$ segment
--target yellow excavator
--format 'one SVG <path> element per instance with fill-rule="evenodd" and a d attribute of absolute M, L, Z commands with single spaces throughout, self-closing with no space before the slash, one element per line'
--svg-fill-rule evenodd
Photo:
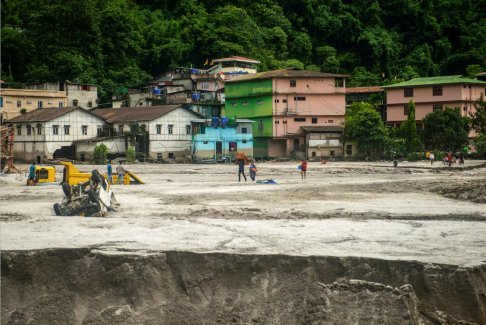
<path fill-rule="evenodd" d="M 87 182 L 91 177 L 91 172 L 81 172 L 70 162 L 59 162 L 64 166 L 62 183 L 65 183 L 71 186 Z M 138 176 L 131 172 L 126 171 L 123 181 L 123 185 L 144 184 L 144 183 Z M 116 184 L 118 183 L 118 176 L 116 173 L 112 175 L 113 183 Z M 101 174 L 106 180 L 107 178 L 107 174 Z"/>

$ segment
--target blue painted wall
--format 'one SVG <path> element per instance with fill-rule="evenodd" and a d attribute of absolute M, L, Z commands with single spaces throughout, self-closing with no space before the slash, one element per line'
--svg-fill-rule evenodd
<path fill-rule="evenodd" d="M 251 126 L 251 123 L 239 123 L 237 127 L 231 127 L 227 126 L 223 128 L 221 127 L 205 126 L 204 134 L 201 134 L 201 125 L 199 125 L 199 132 L 193 136 L 193 141 L 192 145 L 193 151 L 193 155 L 197 159 L 220 159 L 225 156 L 233 157 L 236 152 L 243 152 L 248 156 L 253 157 L 253 138 Z M 216 142 L 222 142 L 222 153 L 220 157 L 216 157 Z M 235 151 L 231 151 L 229 146 L 230 142 L 236 142 L 237 147 Z M 247 133 L 242 133 L 242 128 L 246 128 Z"/>

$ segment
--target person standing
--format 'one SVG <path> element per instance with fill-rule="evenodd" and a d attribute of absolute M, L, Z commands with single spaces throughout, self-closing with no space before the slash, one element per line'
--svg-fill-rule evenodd
<path fill-rule="evenodd" d="M 239 159 L 238 162 L 238 168 L 239 166 L 238 173 L 238 180 L 240 183 L 241 179 L 241 174 L 244 178 L 246 183 L 247 179 L 246 176 L 244 172 L 245 164 L 245 160 L 243 159 Z"/>
<path fill-rule="evenodd" d="M 249 167 L 249 171 L 250 177 L 252 181 L 255 181 L 256 177 L 256 175 L 257 169 L 255 164 L 253 160 L 252 160 Z"/>
<path fill-rule="evenodd" d="M 430 158 L 431 152 L 430 151 L 426 151 L 425 156 L 428 164 L 429 160 L 430 162 Z"/>
<path fill-rule="evenodd" d="M 109 184 L 113 184 L 112 173 L 112 169 L 111 160 L 109 160 L 107 166 L 107 180 Z"/>
<path fill-rule="evenodd" d="M 430 154 L 430 158 L 429 156 L 430 160 L 430 164 L 432 165 L 434 163 L 435 159 L 435 155 L 432 151 Z"/>
<path fill-rule="evenodd" d="M 35 163 L 33 160 L 29 168 L 29 174 L 28 178 L 27 185 L 35 185 L 36 172 L 36 168 Z"/>
<path fill-rule="evenodd" d="M 116 170 L 118 177 L 117 184 L 122 185 L 124 180 L 125 170 L 123 166 L 122 167 L 122 162 L 120 161 L 118 166 L 117 166 Z"/>
<path fill-rule="evenodd" d="M 447 156 L 448 164 L 449 167 L 451 167 L 452 163 L 452 154 L 450 151 Z"/>
<path fill-rule="evenodd" d="M 301 163 L 301 177 L 302 179 L 306 179 L 307 163 L 306 159 L 304 158 Z"/>

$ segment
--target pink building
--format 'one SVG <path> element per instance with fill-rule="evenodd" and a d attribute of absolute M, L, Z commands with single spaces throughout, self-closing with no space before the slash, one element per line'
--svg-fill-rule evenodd
<path fill-rule="evenodd" d="M 387 124 L 391 126 L 399 126 L 403 121 L 407 119 L 408 107 L 410 100 L 414 101 L 416 108 L 416 118 L 417 122 L 421 122 L 424 117 L 435 110 L 441 110 L 447 107 L 460 107 L 462 116 L 469 116 L 474 110 L 473 102 L 479 98 L 481 93 L 486 94 L 486 82 L 475 79 L 464 78 L 459 75 L 454 76 L 446 76 L 423 78 L 417 78 L 401 83 L 385 86 L 387 107 Z"/>
<path fill-rule="evenodd" d="M 345 106 L 345 76 L 341 75 L 294 69 L 284 69 L 240 76 L 226 82 L 226 91 L 225 114 L 230 117 L 249 118 L 256 122 L 253 129 L 254 141 L 254 154 L 258 157 L 267 157 L 304 156 L 317 158 L 343 155 L 343 147 L 342 138 L 344 126 Z"/>

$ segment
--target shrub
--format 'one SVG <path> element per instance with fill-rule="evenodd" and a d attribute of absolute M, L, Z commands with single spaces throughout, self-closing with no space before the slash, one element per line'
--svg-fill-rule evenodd
<path fill-rule="evenodd" d="M 484 134 L 481 134 L 475 139 L 474 144 L 476 148 L 477 153 L 479 157 L 486 157 L 486 133 L 482 133 Z"/>
<path fill-rule="evenodd" d="M 409 153 L 406 158 L 407 161 L 412 162 L 423 160 L 425 159 L 425 153 L 421 152 L 411 152 L 413 153 Z"/>
<path fill-rule="evenodd" d="M 100 143 L 102 144 L 95 146 L 93 155 L 93 159 L 94 163 L 99 164 L 106 164 L 108 153 L 108 148 L 104 143 Z"/>
<path fill-rule="evenodd" d="M 134 163 L 136 159 L 136 155 L 135 148 L 134 146 L 129 146 L 126 152 L 126 159 L 128 163 Z"/>

